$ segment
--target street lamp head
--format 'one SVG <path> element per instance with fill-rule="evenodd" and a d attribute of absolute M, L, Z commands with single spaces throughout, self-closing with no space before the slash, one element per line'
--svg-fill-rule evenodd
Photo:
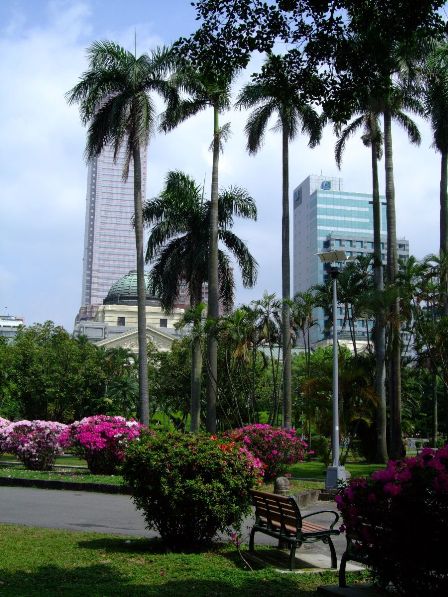
<path fill-rule="evenodd" d="M 319 258 L 322 263 L 328 263 L 343 262 L 347 260 L 347 256 L 344 250 L 332 250 L 334 251 L 319 252 L 317 254 Z"/>

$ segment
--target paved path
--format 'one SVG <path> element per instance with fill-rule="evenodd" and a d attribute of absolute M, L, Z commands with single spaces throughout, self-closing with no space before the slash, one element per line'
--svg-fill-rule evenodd
<path fill-rule="evenodd" d="M 146 530 L 144 518 L 136 508 L 129 496 L 104 494 L 76 491 L 69 491 L 8 487 L 0 487 L 0 522 L 33 526 L 105 533 L 152 537 L 157 536 L 155 532 Z M 303 546 L 299 550 L 312 554 L 329 555 L 329 548 L 321 542 Z M 334 505 L 328 502 L 319 502 L 306 509 L 306 513 L 326 509 L 334 509 Z M 334 537 L 335 546 L 339 559 L 345 548 L 345 537 Z M 275 540 L 259 532 L 256 536 L 256 544 L 275 544 Z M 242 526 L 243 541 L 248 542 L 248 529 L 252 525 L 249 518 Z M 313 518 L 313 522 L 325 524 L 328 518 L 320 515 Z"/>

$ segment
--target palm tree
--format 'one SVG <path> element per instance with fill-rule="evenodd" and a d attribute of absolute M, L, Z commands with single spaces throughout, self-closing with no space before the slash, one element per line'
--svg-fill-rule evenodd
<path fill-rule="evenodd" d="M 197 310 L 203 299 L 202 287 L 207 280 L 210 252 L 209 220 L 212 207 L 211 201 L 203 201 L 203 189 L 190 177 L 180 171 L 170 171 L 167 176 L 164 188 L 160 196 L 146 203 L 143 210 L 143 217 L 146 225 L 153 225 L 147 246 L 146 261 L 153 262 L 150 278 L 150 290 L 160 297 L 163 308 L 169 311 L 173 309 L 181 284 L 188 283 L 191 310 Z M 257 263 L 242 240 L 231 231 L 234 216 L 256 220 L 257 213 L 255 203 L 245 190 L 237 187 L 231 187 L 218 195 L 218 238 L 234 256 L 241 270 L 244 287 L 253 287 L 257 276 Z M 200 424 L 200 404 L 202 359 L 200 337 L 194 333 L 192 349 L 191 422 L 191 431 L 198 432 Z M 233 305 L 234 295 L 233 271 L 227 254 L 218 250 L 218 263 L 219 295 L 225 310 L 229 311 Z"/>
<path fill-rule="evenodd" d="M 265 292 L 260 300 L 250 302 L 254 313 L 254 323 L 259 345 L 267 347 L 269 354 L 269 358 L 272 380 L 272 410 L 269 417 L 269 424 L 278 424 L 279 398 L 279 367 L 280 353 L 274 354 L 274 348 L 280 344 L 281 330 L 281 301 L 273 294 L 269 294 Z"/>
<path fill-rule="evenodd" d="M 339 137 L 335 149 L 335 156 L 338 167 L 341 168 L 342 155 L 348 140 L 357 130 L 362 129 L 362 142 L 371 148 L 372 186 L 373 222 L 374 237 L 373 241 L 374 249 L 373 257 L 374 265 L 374 286 L 377 293 L 384 292 L 384 282 L 381 241 L 381 206 L 379 190 L 378 169 L 378 160 L 381 159 L 383 138 L 379 120 L 379 106 L 369 97 L 365 102 L 361 102 L 358 110 L 353 114 L 354 118 L 342 131 L 338 125 L 335 127 Z M 378 462 L 387 463 L 387 410 L 385 382 L 386 378 L 385 361 L 386 352 L 385 321 L 385 315 L 380 307 L 375 314 L 375 330 L 374 335 L 375 357 L 375 391 L 378 398 L 377 419 L 377 456 Z"/>
<path fill-rule="evenodd" d="M 447 73 L 448 65 L 448 42 L 436 45 L 427 60 L 423 71 L 424 91 L 424 102 L 426 115 L 431 124 L 434 139 L 433 144 L 441 156 L 440 195 L 440 235 L 439 252 L 441 258 L 448 253 L 448 193 L 447 189 L 448 181 L 448 81 Z M 443 290 L 443 314 L 448 316 L 448 279 L 445 275 L 441 282 Z"/>
<path fill-rule="evenodd" d="M 418 145 L 421 141 L 420 133 L 415 123 L 403 110 L 407 110 L 422 115 L 422 106 L 414 94 L 412 89 L 402 86 L 394 85 L 390 76 L 388 85 L 383 97 L 384 104 L 382 108 L 384 131 L 385 177 L 387 212 L 387 278 L 388 284 L 394 285 L 398 271 L 398 263 L 394 180 L 393 169 L 392 123 L 393 119 L 405 129 L 411 142 Z M 390 341 L 391 347 L 389 363 L 389 392 L 391 439 L 390 450 L 390 456 L 395 459 L 401 457 L 403 450 L 401 424 L 401 348 L 400 325 L 400 308 L 398 297 L 392 306 L 390 332 Z"/>
<path fill-rule="evenodd" d="M 208 228 L 210 237 L 209 246 L 208 275 L 208 318 L 215 321 L 219 318 L 219 300 L 218 207 L 219 183 L 219 157 L 223 142 L 229 131 L 228 124 L 220 128 L 219 119 L 220 113 L 230 107 L 230 87 L 232 76 L 227 73 L 218 72 L 213 69 L 198 69 L 186 63 L 179 58 L 177 70 L 171 79 L 172 93 L 161 123 L 161 129 L 165 132 L 172 130 L 185 120 L 208 108 L 213 108 L 213 135 L 212 146 L 213 156 L 209 224 Z M 217 338 L 212 332 L 212 325 L 207 337 L 208 372 L 207 383 L 207 412 L 206 429 L 213 434 L 216 430 L 217 368 Z M 179 96 L 182 92 L 188 94 L 186 99 Z"/>
<path fill-rule="evenodd" d="M 149 137 L 154 127 L 155 107 L 149 93 L 155 91 L 166 95 L 167 87 L 164 78 L 170 66 L 171 56 L 170 50 L 165 48 L 138 57 L 115 43 L 109 41 L 93 42 L 88 51 L 89 67 L 80 80 L 67 94 L 68 103 L 79 103 L 81 118 L 84 124 L 88 125 L 86 151 L 87 161 L 99 155 L 106 145 L 113 145 L 115 160 L 121 148 L 125 153 L 125 164 L 122 178 L 127 181 L 131 160 L 133 164 L 134 180 L 134 219 L 137 260 L 138 314 L 139 368 L 139 418 L 145 424 L 149 424 L 149 412 L 146 331 L 146 291 L 144 273 L 142 199 L 141 148 L 148 145 Z"/>
<path fill-rule="evenodd" d="M 275 112 L 278 117 L 276 129 L 282 131 L 282 297 L 283 301 L 282 310 L 283 387 L 283 425 L 287 428 L 291 427 L 292 408 L 291 393 L 291 348 L 290 325 L 290 266 L 289 233 L 290 229 L 289 216 L 289 142 L 297 136 L 299 129 L 309 136 L 309 146 L 314 147 L 320 142 L 322 127 L 322 121 L 314 109 L 303 101 L 297 87 L 288 77 L 286 63 L 282 56 L 270 55 L 263 68 L 261 73 L 254 78 L 254 82 L 246 85 L 240 93 L 236 106 L 247 109 L 255 108 L 249 117 L 245 129 L 247 136 L 247 148 L 250 154 L 255 154 L 261 147 L 269 120 Z"/>

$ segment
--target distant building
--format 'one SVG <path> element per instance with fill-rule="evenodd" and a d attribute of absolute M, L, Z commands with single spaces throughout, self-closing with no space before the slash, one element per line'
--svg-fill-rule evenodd
<path fill-rule="evenodd" d="M 294 213 L 293 252 L 294 257 L 293 272 L 293 293 L 306 291 L 314 285 L 323 283 L 328 275 L 327 270 L 318 258 L 317 253 L 334 249 L 343 249 L 349 258 L 373 253 L 373 220 L 372 195 L 363 193 L 347 192 L 343 190 L 343 180 L 338 178 L 310 175 L 293 192 Z M 311 329 L 311 343 L 315 344 L 325 339 L 325 320 L 323 310 L 316 308 L 317 325 Z M 384 263 L 387 257 L 386 199 L 381 195 L 381 234 Z M 362 342 L 367 340 L 369 322 L 365 320 L 358 320 L 355 330 L 357 340 Z M 407 259 L 409 255 L 409 243 L 405 238 L 397 241 L 399 259 Z M 343 323 L 343 309 L 338 307 L 338 327 L 341 331 L 341 339 L 344 340 Z"/>
<path fill-rule="evenodd" d="M 125 183 L 122 178 L 125 159 L 124 151 L 122 147 L 114 163 L 114 152 L 112 146 L 106 146 L 98 157 L 91 160 L 88 166 L 83 265 L 80 319 L 87 315 L 90 316 L 95 307 L 102 304 L 112 284 L 130 270 L 136 267 L 136 256 L 135 235 L 132 223 L 134 211 L 134 180 L 132 162 L 130 166 L 128 179 Z M 142 197 L 145 197 L 146 177 L 146 149 L 142 147 Z"/>
<path fill-rule="evenodd" d="M 77 319 L 75 323 L 74 337 L 85 336 L 91 341 L 100 346 L 109 347 L 123 346 L 138 351 L 137 326 L 137 275 L 134 269 L 111 285 L 102 305 L 96 307 L 91 318 Z M 172 314 L 163 313 L 159 300 L 148 292 L 146 298 L 146 309 L 147 337 L 161 350 L 170 350 L 173 340 L 181 337 L 181 333 L 176 330 L 174 324 L 183 316 L 183 309 L 175 308 Z M 147 286 L 149 279 L 149 274 L 145 274 Z"/>
<path fill-rule="evenodd" d="M 24 320 L 23 318 L 10 315 L 0 315 L 0 337 L 4 337 L 9 341 L 15 338 L 16 335 L 20 326 L 24 325 Z"/>

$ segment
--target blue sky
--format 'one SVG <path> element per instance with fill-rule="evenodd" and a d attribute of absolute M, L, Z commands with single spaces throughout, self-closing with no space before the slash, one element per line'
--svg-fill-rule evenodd
<path fill-rule="evenodd" d="M 50 319 L 70 330 L 80 303 L 86 181 L 86 168 L 83 158 L 85 135 L 76 107 L 65 104 L 64 93 L 74 85 L 86 66 L 85 50 L 93 40 L 112 39 L 132 49 L 136 30 L 138 51 L 143 52 L 192 32 L 196 26 L 194 11 L 188 0 L 0 0 L 0 75 L 4 89 L 0 96 L 0 128 L 2 135 L 0 147 L 0 312 L 23 316 L 28 324 Z M 234 230 L 247 241 L 260 266 L 259 281 L 253 290 L 244 290 L 238 283 L 237 302 L 246 302 L 261 296 L 265 290 L 279 293 L 281 286 L 280 237 L 281 171 L 279 134 L 268 132 L 265 145 L 256 157 L 246 154 L 243 130 L 247 114 L 232 111 L 222 118 L 232 123 L 232 134 L 223 155 L 220 182 L 222 186 L 237 184 L 246 188 L 256 200 L 259 212 L 259 222 L 238 224 Z M 431 134 L 427 124 L 420 121 L 423 140 L 420 148 L 411 147 L 399 129 L 394 129 L 394 141 L 398 234 L 409 238 L 411 251 L 419 258 L 438 249 L 438 209 L 439 157 L 431 147 Z M 208 149 L 211 139 L 212 114 L 203 113 L 168 135 L 154 137 L 149 146 L 147 196 L 153 198 L 160 190 L 169 169 L 182 169 L 209 187 L 211 159 Z M 300 138 L 291 145 L 291 190 L 311 173 L 343 177 L 345 191 L 370 192 L 370 156 L 358 138 L 349 142 L 340 174 L 333 159 L 335 138 L 328 127 L 319 148 L 308 150 L 305 139 Z M 259 65 L 262 58 L 257 57 L 235 83 L 235 92 Z"/>

